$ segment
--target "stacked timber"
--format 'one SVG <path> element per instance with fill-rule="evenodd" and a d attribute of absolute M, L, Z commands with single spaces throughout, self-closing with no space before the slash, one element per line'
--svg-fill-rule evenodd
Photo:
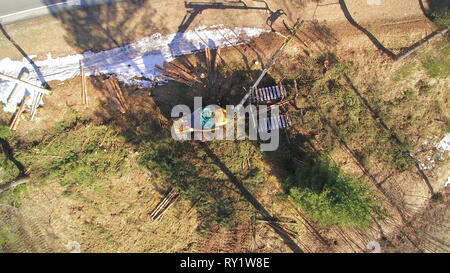
<path fill-rule="evenodd" d="M 194 75 L 193 75 L 183 68 L 173 63 L 170 63 L 166 62 L 163 67 L 157 65 L 155 66 L 157 71 L 159 72 L 167 78 L 178 82 L 183 83 L 191 87 L 193 87 L 197 84 L 202 84 L 202 82 Z"/>

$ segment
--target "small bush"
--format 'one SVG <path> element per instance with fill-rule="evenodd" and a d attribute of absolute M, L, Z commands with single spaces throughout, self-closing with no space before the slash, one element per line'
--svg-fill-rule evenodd
<path fill-rule="evenodd" d="M 0 125 L 0 138 L 6 139 L 12 135 L 12 133 L 8 126 L 2 125 Z"/>
<path fill-rule="evenodd" d="M 450 9 L 447 7 L 442 7 L 437 9 L 432 13 L 433 21 L 436 25 L 437 26 L 441 28 L 445 28 L 450 26 Z"/>

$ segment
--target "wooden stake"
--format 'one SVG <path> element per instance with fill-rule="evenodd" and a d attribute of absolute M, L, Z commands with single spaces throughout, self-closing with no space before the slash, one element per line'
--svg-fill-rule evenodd
<path fill-rule="evenodd" d="M 208 72 L 211 71 L 211 52 L 209 48 L 207 47 L 206 46 L 205 51 L 206 63 Z"/>
<path fill-rule="evenodd" d="M 80 61 L 81 79 L 82 87 L 82 91 L 81 95 L 82 103 L 87 106 L 88 105 L 87 88 L 86 76 L 85 75 L 84 66 L 81 60 Z"/>
<path fill-rule="evenodd" d="M 40 101 L 41 101 L 44 94 L 42 93 L 37 93 L 36 95 L 35 93 L 34 99 L 32 105 L 30 120 L 34 120 L 34 118 L 37 112 L 37 108 L 39 107 Z"/>
<path fill-rule="evenodd" d="M 18 110 L 15 114 L 9 128 L 13 131 L 15 131 L 17 128 L 18 124 L 20 120 L 20 117 L 23 112 L 25 108 L 25 106 L 28 101 L 30 97 L 28 96 L 26 96 L 22 101 L 20 105 Z"/>

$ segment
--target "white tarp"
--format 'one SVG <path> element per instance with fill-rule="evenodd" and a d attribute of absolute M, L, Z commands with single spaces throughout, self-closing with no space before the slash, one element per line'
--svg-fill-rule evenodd
<path fill-rule="evenodd" d="M 268 30 L 242 27 L 225 28 L 221 25 L 206 27 L 199 27 L 184 33 L 177 33 L 169 35 L 162 35 L 158 33 L 142 39 L 135 43 L 105 51 L 94 53 L 89 51 L 84 53 L 54 59 L 49 53 L 46 60 L 34 61 L 46 82 L 56 80 L 63 81 L 78 76 L 80 72 L 80 60 L 84 63 L 86 76 L 91 75 L 95 72 L 102 73 L 112 73 L 117 75 L 119 79 L 127 84 L 138 84 L 143 87 L 149 86 L 150 82 L 134 79 L 139 76 L 151 79 L 159 75 L 155 70 L 155 65 L 161 65 L 166 61 L 171 61 L 178 56 L 192 53 L 207 47 L 212 48 L 223 47 L 248 43 L 253 38 L 257 37 Z M 31 64 L 26 60 L 18 61 L 5 58 L 0 61 L 0 72 L 16 78 L 25 66 L 30 73 L 27 81 L 33 84 L 40 85 L 39 77 Z M 0 80 L 0 101 L 6 103 L 15 84 Z M 12 112 L 28 91 L 22 88 L 14 98 L 12 98 L 10 107 L 5 107 L 4 111 Z"/>

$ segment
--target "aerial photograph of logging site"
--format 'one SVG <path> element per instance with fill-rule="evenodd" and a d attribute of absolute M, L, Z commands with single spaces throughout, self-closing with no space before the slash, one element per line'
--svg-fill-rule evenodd
<path fill-rule="evenodd" d="M 0 253 L 106 253 L 243 254 L 267 255 L 274 253 L 450 253 L 450 0 L 63 0 L 0 0 Z M 180 267 L 214 266 L 193 260 L 182 260 Z M 266 261 L 257 260 L 255 267 L 264 266 Z"/>

